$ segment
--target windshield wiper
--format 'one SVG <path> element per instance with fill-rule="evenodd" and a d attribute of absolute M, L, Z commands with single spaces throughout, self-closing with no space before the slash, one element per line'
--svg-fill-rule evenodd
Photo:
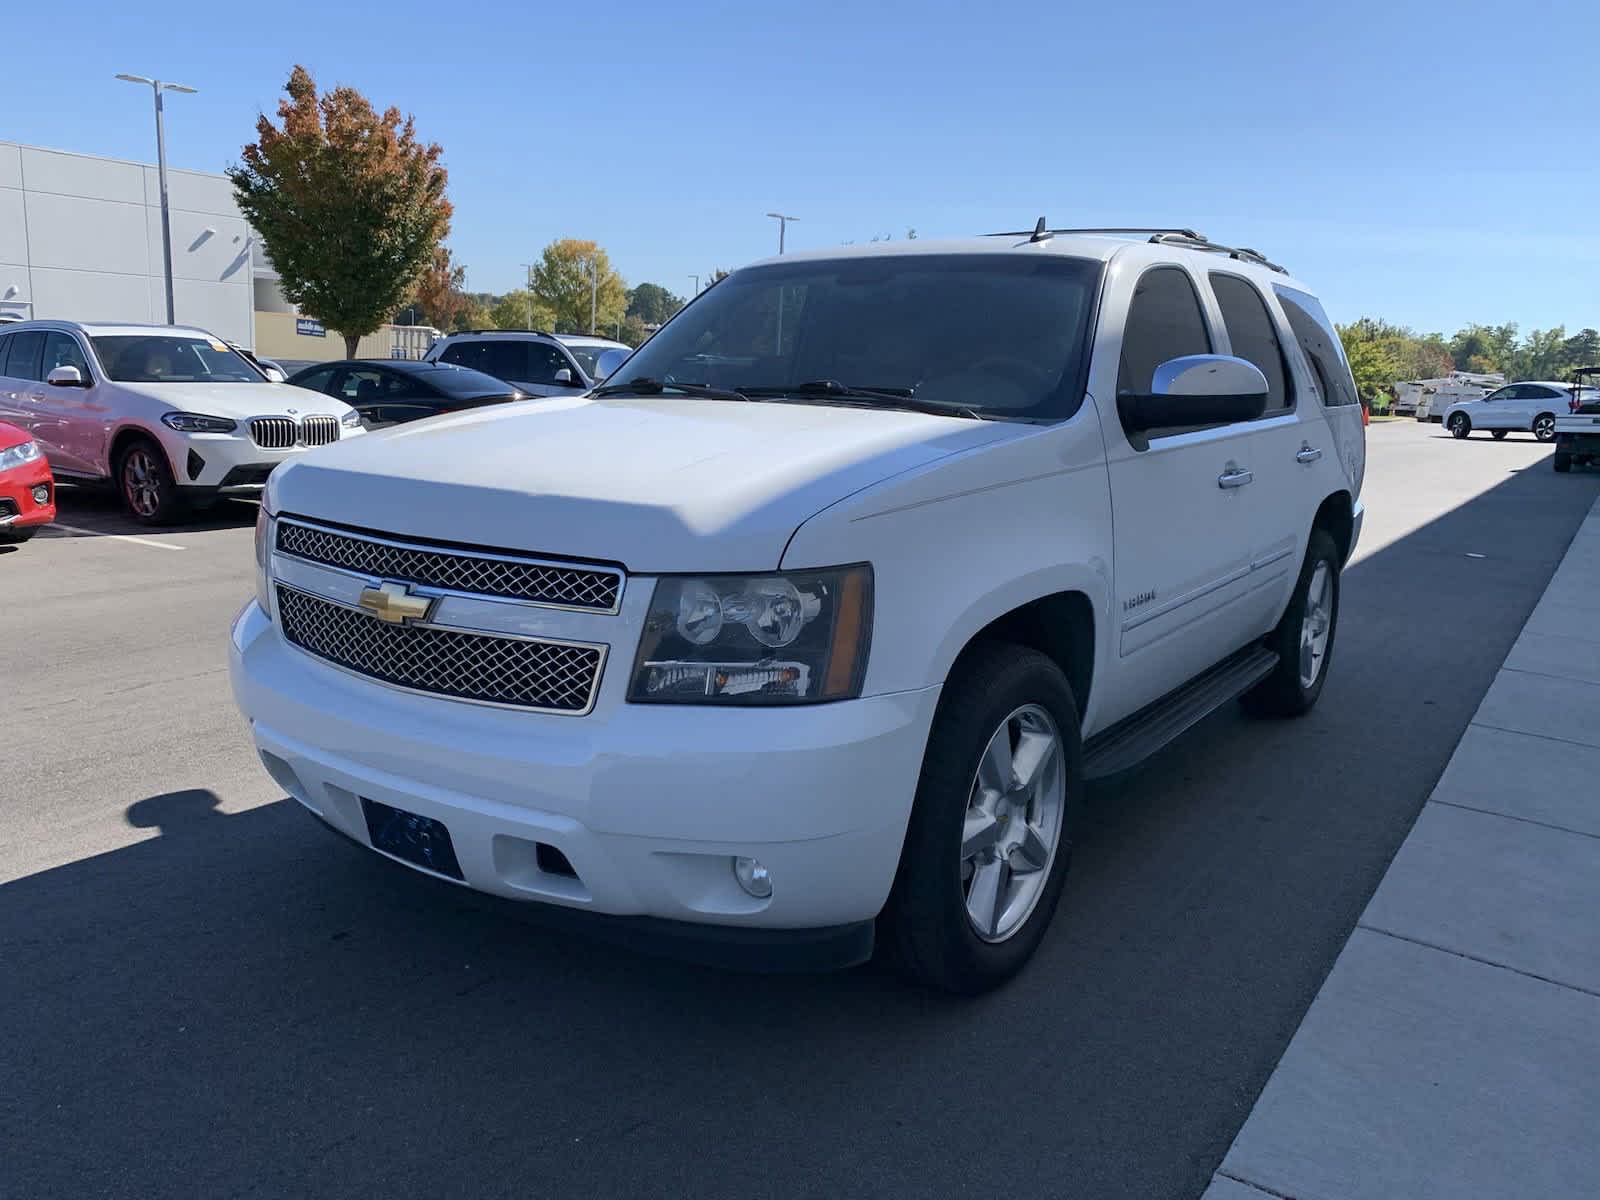
<path fill-rule="evenodd" d="M 958 416 L 981 420 L 986 419 L 969 406 L 917 398 L 913 388 L 887 387 L 857 387 L 831 379 L 812 380 L 792 387 L 748 387 L 740 390 L 752 397 L 819 397 L 837 401 L 861 400 L 875 402 L 864 407 L 894 408 L 944 416 Z"/>
<path fill-rule="evenodd" d="M 625 395 L 660 395 L 673 391 L 692 396 L 723 400 L 747 401 L 751 398 L 741 391 L 713 387 L 705 384 L 674 381 L 670 382 L 651 378 L 639 378 L 622 383 L 601 386 L 590 393 L 594 397 Z"/>

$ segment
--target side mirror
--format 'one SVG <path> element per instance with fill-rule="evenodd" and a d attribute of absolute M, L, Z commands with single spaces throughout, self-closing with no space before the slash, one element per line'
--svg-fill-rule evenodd
<path fill-rule="evenodd" d="M 1163 363 L 1154 371 L 1150 394 L 1119 394 L 1118 411 L 1125 428 L 1130 434 L 1155 429 L 1234 423 L 1256 419 L 1264 412 L 1268 393 L 1267 379 L 1256 366 L 1240 358 L 1210 354 L 1179 357 Z"/>
<path fill-rule="evenodd" d="M 608 377 L 630 357 L 631 352 L 618 348 L 603 350 L 597 357 L 594 375 L 596 382 L 601 381 Z"/>
<path fill-rule="evenodd" d="M 568 368 L 563 367 L 554 372 L 552 379 L 556 384 L 571 385 L 573 382 L 573 378 L 572 371 Z"/>
<path fill-rule="evenodd" d="M 56 366 L 48 373 L 47 381 L 51 386 L 81 388 L 87 386 L 79 369 L 71 365 Z"/>
<path fill-rule="evenodd" d="M 266 366 L 262 368 L 269 382 L 282 383 L 287 381 L 287 377 L 285 373 L 277 367 L 270 366 Z"/>

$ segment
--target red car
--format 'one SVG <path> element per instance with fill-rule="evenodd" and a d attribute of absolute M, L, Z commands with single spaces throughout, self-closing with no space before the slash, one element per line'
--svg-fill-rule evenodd
<path fill-rule="evenodd" d="M 50 466 L 37 442 L 31 436 L 15 426 L 0 422 L 0 544 L 26 541 L 41 526 L 54 520 L 56 515 L 54 482 Z"/>

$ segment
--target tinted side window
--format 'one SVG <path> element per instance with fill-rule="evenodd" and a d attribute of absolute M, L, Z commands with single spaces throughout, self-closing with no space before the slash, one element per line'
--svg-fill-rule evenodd
<path fill-rule="evenodd" d="M 1197 293 L 1186 271 L 1173 267 L 1160 267 L 1147 271 L 1138 282 L 1128 311 L 1122 344 L 1117 387 L 1118 393 L 1148 394 L 1156 367 L 1175 357 L 1210 353 L 1212 348 Z"/>
<path fill-rule="evenodd" d="M 528 357 L 528 374 L 517 377 L 527 382 L 545 384 L 555 384 L 555 373 L 564 368 L 573 373 L 573 379 L 577 378 L 565 356 L 555 347 L 541 343 L 531 343 L 527 345 Z"/>
<path fill-rule="evenodd" d="M 1325 406 L 1354 405 L 1358 403 L 1357 393 L 1337 334 L 1319 302 L 1308 294 L 1280 286 L 1275 289 L 1295 338 L 1311 362 Z"/>
<path fill-rule="evenodd" d="M 46 379 L 57 366 L 71 366 L 76 368 L 85 382 L 92 380 L 86 357 L 76 339 L 64 333 L 51 332 L 46 335 L 43 354 L 42 373 Z"/>
<path fill-rule="evenodd" d="M 1265 415 L 1276 415 L 1293 408 L 1293 397 L 1282 348 L 1264 301 L 1253 285 L 1238 276 L 1214 273 L 1209 277 L 1218 302 L 1234 355 L 1250 362 L 1261 370 L 1269 385 Z"/>
<path fill-rule="evenodd" d="M 43 333 L 38 331 L 24 331 L 11 335 L 11 345 L 6 368 L 8 376 L 16 379 L 37 381 L 43 379 L 40 370 L 41 355 L 44 339 Z"/>
<path fill-rule="evenodd" d="M 0 335 L 0 376 L 6 376 L 6 361 L 11 339 L 10 335 Z"/>
<path fill-rule="evenodd" d="M 294 382 L 295 386 L 326 393 L 330 392 L 330 388 L 336 369 L 331 367 L 325 367 L 309 372 L 305 375 L 297 376 Z"/>

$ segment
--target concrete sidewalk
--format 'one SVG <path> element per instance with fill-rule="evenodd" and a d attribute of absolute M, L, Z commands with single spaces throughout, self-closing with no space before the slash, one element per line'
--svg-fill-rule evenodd
<path fill-rule="evenodd" d="M 1216 1174 L 1202 1200 L 1333 1200 L 1600 1196 L 1600 507 L 1595 504 L 1467 729 L 1453 757 Z"/>

